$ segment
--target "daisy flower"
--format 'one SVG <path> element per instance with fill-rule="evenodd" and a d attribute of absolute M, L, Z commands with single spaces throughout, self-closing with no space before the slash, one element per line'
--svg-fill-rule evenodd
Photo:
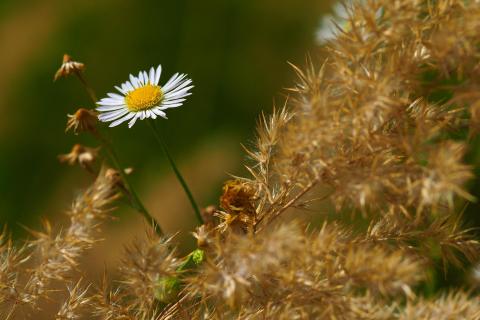
<path fill-rule="evenodd" d="M 152 66 L 148 73 L 145 71 L 140 71 L 137 77 L 130 75 L 128 80 L 120 86 L 114 86 L 122 94 L 114 93 L 107 93 L 108 97 L 104 98 L 97 102 L 98 107 L 95 109 L 100 112 L 98 119 L 103 122 L 111 122 L 109 126 L 113 127 L 127 121 L 130 129 L 138 119 L 142 120 L 148 118 L 156 119 L 159 116 L 166 119 L 166 114 L 164 110 L 181 106 L 185 100 L 185 97 L 192 94 L 188 91 L 193 88 L 192 81 L 184 74 L 175 73 L 164 86 L 159 85 L 160 76 L 162 71 L 161 64 L 155 70 Z"/>

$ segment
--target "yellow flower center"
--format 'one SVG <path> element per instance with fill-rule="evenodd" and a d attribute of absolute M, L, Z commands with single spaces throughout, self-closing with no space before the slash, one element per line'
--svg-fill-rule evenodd
<path fill-rule="evenodd" d="M 148 109 L 158 105 L 162 100 L 164 96 L 163 92 L 160 87 L 155 85 L 148 84 L 144 86 L 136 89 L 132 91 L 125 96 L 125 102 L 128 108 L 132 112 L 136 112 Z"/>

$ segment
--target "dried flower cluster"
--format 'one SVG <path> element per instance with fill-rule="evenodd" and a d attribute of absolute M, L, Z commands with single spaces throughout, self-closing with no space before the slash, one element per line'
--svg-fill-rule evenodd
<path fill-rule="evenodd" d="M 168 286 L 169 281 L 173 281 L 180 263 L 171 247 L 171 239 L 161 239 L 153 233 L 147 232 L 147 239 L 143 241 L 138 241 L 126 248 L 125 257 L 119 269 L 121 273 L 120 285 L 115 288 L 109 288 L 106 277 L 100 289 L 92 297 L 93 314 L 100 319 L 108 320 L 127 319 L 157 319 L 160 315 L 162 304 L 161 299 L 173 289 Z M 172 296 L 177 296 L 175 292 Z"/>
<path fill-rule="evenodd" d="M 479 299 L 463 293 L 447 294 L 433 301 L 416 298 L 415 285 L 429 280 L 421 270 L 428 270 L 433 259 L 442 258 L 446 268 L 450 264 L 461 266 L 466 259 L 473 263 L 478 259 L 479 247 L 471 232 L 463 229 L 459 209 L 464 202 L 475 200 L 464 186 L 473 176 L 472 168 L 463 160 L 471 139 L 478 130 L 478 118 L 480 66 L 480 4 L 476 1 L 457 1 L 373 0 L 348 6 L 346 27 L 326 45 L 328 58 L 317 71 L 311 60 L 305 71 L 295 67 L 299 78 L 287 106 L 260 120 L 256 149 L 247 151 L 253 162 L 248 167 L 253 178 L 242 178 L 226 183 L 216 226 L 210 234 L 210 245 L 207 251 L 208 262 L 189 282 L 186 296 L 199 304 L 191 309 L 190 317 L 296 319 L 480 319 Z M 331 202 L 338 218 L 344 226 L 327 222 L 320 231 L 308 231 L 285 221 L 277 227 L 271 226 L 289 211 L 293 217 L 303 208 L 323 211 L 314 204 Z M 344 212 L 352 218 L 357 211 L 369 225 L 365 228 L 349 229 Z M 205 229 L 197 232 L 205 243 Z"/>
<path fill-rule="evenodd" d="M 54 286 L 52 282 L 56 280 L 66 284 L 70 281 L 71 273 L 77 267 L 80 257 L 99 240 L 99 228 L 102 222 L 107 219 L 112 208 L 112 203 L 118 198 L 119 194 L 116 185 L 119 181 L 112 178 L 111 169 L 103 169 L 93 184 L 73 202 L 72 207 L 67 213 L 70 221 L 66 230 L 54 231 L 49 222 L 44 221 L 44 231 L 30 231 L 34 238 L 18 249 L 14 248 L 4 233 L 0 250 L 1 263 L 0 276 L 1 281 L 0 302 L 0 311 L 3 318 L 8 319 L 18 308 L 22 308 L 22 317 L 41 308 L 41 302 L 49 297 L 53 290 Z M 70 313 L 84 304 L 83 300 L 85 294 L 78 284 L 68 289 L 71 296 L 58 314 Z"/>
<path fill-rule="evenodd" d="M 421 287 L 428 285 L 437 260 L 441 260 L 445 268 L 478 262 L 480 246 L 472 232 L 462 227 L 461 208 L 474 199 L 465 186 L 475 176 L 464 158 L 480 128 L 480 2 L 471 0 L 366 0 L 347 6 L 345 26 L 325 46 L 327 58 L 317 70 L 310 58 L 305 71 L 294 66 L 299 78 L 285 107 L 261 118 L 254 149 L 248 150 L 250 178 L 237 177 L 225 183 L 218 208 L 210 207 L 203 210 L 203 223 L 194 233 L 199 248 L 182 258 L 175 249 L 170 238 L 160 237 L 147 230 L 147 238 L 126 247 L 125 256 L 118 269 L 120 278 L 112 284 L 106 275 L 102 283 L 89 285 L 69 278 L 81 254 L 95 243 L 97 226 L 107 217 L 108 210 L 123 182 L 119 173 L 102 171 L 93 186 L 75 202 L 70 213 L 70 227 L 56 234 L 47 223 L 45 232 L 32 232 L 36 239 L 23 246 L 14 246 L 5 235 L 0 240 L 0 302 L 6 318 L 30 315 L 40 307 L 41 299 L 48 297 L 52 280 L 68 283 L 64 302 L 58 305 L 57 319 L 393 319 L 480 319 L 480 301 L 473 290 L 461 288 L 428 296 Z M 69 155 L 62 157 L 65 161 L 82 164 L 81 155 L 92 150 L 78 147 Z M 72 121 L 68 126 L 80 131 L 90 131 Z M 311 212 L 314 221 L 305 221 L 302 209 Z"/>
<path fill-rule="evenodd" d="M 88 109 L 83 108 L 79 108 L 73 115 L 68 115 L 68 120 L 67 124 L 66 131 L 72 130 L 76 134 L 83 132 L 90 132 L 95 133 L 96 131 L 97 116 L 96 112 Z"/>

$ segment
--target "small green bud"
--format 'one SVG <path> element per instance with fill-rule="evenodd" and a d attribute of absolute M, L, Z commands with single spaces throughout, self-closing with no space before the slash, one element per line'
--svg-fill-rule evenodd
<path fill-rule="evenodd" d="M 181 265 L 177 268 L 177 271 L 182 272 L 189 271 L 189 270 L 194 268 L 203 262 L 205 255 L 204 251 L 200 249 L 196 249 L 190 253 L 185 259 Z"/>
<path fill-rule="evenodd" d="M 205 253 L 204 251 L 200 249 L 197 249 L 193 251 L 191 255 L 192 255 L 192 259 L 195 265 L 199 265 L 204 261 L 205 257 Z"/>
<path fill-rule="evenodd" d="M 177 298 L 182 286 L 182 281 L 177 277 L 172 276 L 168 277 L 162 277 L 157 280 L 155 284 L 155 298 L 161 302 L 166 304 L 174 302 Z M 189 270 L 199 265 L 204 261 L 205 257 L 205 252 L 200 249 L 196 249 L 187 256 L 183 262 L 177 269 L 179 276 L 184 275 L 189 273 Z"/>
<path fill-rule="evenodd" d="M 176 277 L 163 277 L 158 279 L 156 283 L 155 294 L 155 298 L 161 302 L 167 304 L 175 301 L 180 290 L 180 280 Z"/>

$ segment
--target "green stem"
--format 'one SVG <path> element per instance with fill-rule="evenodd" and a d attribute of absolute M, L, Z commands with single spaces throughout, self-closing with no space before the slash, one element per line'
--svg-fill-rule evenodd
<path fill-rule="evenodd" d="M 112 162 L 114 166 L 120 174 L 123 182 L 127 190 L 130 197 L 130 202 L 133 208 L 143 215 L 146 220 L 151 224 L 154 230 L 159 236 L 163 236 L 164 234 L 159 224 L 156 220 L 148 211 L 144 206 L 138 196 L 131 184 L 130 184 L 126 174 L 118 159 L 118 157 L 115 151 L 109 142 L 97 131 L 95 135 L 104 147 L 106 151 L 108 156 Z"/>
<path fill-rule="evenodd" d="M 195 270 L 205 259 L 205 252 L 200 249 L 196 249 L 184 258 L 181 264 L 177 269 L 177 276 L 172 276 L 162 277 L 157 280 L 155 284 L 155 296 L 157 300 L 161 303 L 160 307 L 163 309 L 167 304 L 173 303 L 178 300 L 178 296 L 180 292 L 185 285 L 184 280 L 185 276 L 191 275 Z"/>
<path fill-rule="evenodd" d="M 203 220 L 198 206 L 188 186 L 176 165 L 175 162 L 169 152 L 166 144 L 159 133 L 152 119 L 146 119 L 157 141 L 160 145 L 169 161 L 170 164 L 176 176 L 183 188 L 188 198 L 195 213 L 197 219 L 200 224 L 203 224 Z"/>
<path fill-rule="evenodd" d="M 75 74 L 82 84 L 87 92 L 87 93 L 95 105 L 98 100 L 97 99 L 95 92 L 91 86 L 90 88 L 90 86 L 80 71 L 76 70 L 75 73 Z"/>

